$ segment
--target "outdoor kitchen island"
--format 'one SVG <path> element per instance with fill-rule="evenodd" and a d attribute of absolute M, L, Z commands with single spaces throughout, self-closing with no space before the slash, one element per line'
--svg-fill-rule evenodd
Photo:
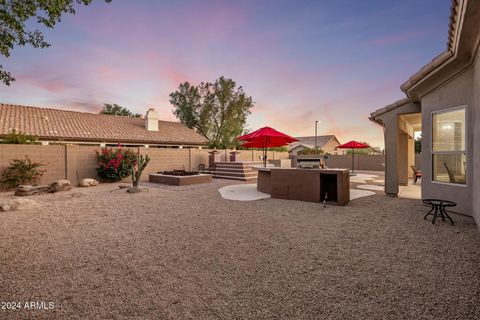
<path fill-rule="evenodd" d="M 348 204 L 350 197 L 350 182 L 348 169 L 314 169 L 292 168 L 266 167 L 258 168 L 257 190 L 261 192 L 269 194 L 274 198 L 305 201 L 312 202 L 325 202 L 330 204 L 343 205 Z"/>

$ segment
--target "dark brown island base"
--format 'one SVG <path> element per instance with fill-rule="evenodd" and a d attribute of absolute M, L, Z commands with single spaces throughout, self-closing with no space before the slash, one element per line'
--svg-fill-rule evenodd
<path fill-rule="evenodd" d="M 344 205 L 348 203 L 350 198 L 350 182 L 348 169 L 312 169 L 290 168 L 270 168 L 258 168 L 257 190 L 261 192 L 270 194 L 274 198 L 305 201 L 312 202 L 323 202 L 325 198 L 327 203 L 339 205 Z"/>
<path fill-rule="evenodd" d="M 149 174 L 149 182 L 158 183 L 176 186 L 184 186 L 188 185 L 205 183 L 212 182 L 212 174 L 201 174 L 181 176 L 174 175 L 156 174 Z"/>

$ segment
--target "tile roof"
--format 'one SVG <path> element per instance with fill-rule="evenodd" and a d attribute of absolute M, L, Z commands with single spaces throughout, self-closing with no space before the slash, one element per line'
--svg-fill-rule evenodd
<path fill-rule="evenodd" d="M 300 145 L 310 148 L 314 148 L 315 144 L 315 136 L 308 136 L 304 137 L 296 137 L 299 141 L 294 142 L 290 144 L 289 149 L 292 149 Z M 321 149 L 322 148 L 333 138 L 337 139 L 336 138 L 335 135 L 320 135 L 322 136 L 317 136 L 317 147 Z"/>
<path fill-rule="evenodd" d="M 181 123 L 159 120 L 159 131 L 149 131 L 145 129 L 144 119 L 136 118 L 89 113 L 45 108 L 4 104 L 0 104 L 0 136 L 7 134 L 13 129 L 45 139 L 72 141 L 89 141 L 131 143 L 170 144 L 187 144 L 202 145 L 206 144 L 206 140 L 194 130 L 188 128 Z"/>

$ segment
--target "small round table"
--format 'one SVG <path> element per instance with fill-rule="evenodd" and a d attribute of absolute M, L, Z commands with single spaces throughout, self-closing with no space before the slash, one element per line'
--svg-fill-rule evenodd
<path fill-rule="evenodd" d="M 425 220 L 429 215 L 433 215 L 432 225 L 433 224 L 435 224 L 436 217 L 439 216 L 442 218 L 442 221 L 445 221 L 445 218 L 449 219 L 452 225 L 454 225 L 454 223 L 450 216 L 448 214 L 446 210 L 447 207 L 453 207 L 457 205 L 455 202 L 446 200 L 434 199 L 423 199 L 422 202 L 427 205 L 431 206 L 431 209 L 424 217 Z"/>

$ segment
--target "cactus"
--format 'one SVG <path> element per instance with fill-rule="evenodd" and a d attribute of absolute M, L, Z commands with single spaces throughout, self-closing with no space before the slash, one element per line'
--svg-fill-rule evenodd
<path fill-rule="evenodd" d="M 133 193 L 135 192 L 139 192 L 140 190 L 138 187 L 140 179 L 144 169 L 145 169 L 148 164 L 151 158 L 147 155 L 143 156 L 143 155 L 138 154 L 136 163 L 132 166 L 131 171 L 132 183 L 132 187 L 128 188 L 127 192 Z"/>

